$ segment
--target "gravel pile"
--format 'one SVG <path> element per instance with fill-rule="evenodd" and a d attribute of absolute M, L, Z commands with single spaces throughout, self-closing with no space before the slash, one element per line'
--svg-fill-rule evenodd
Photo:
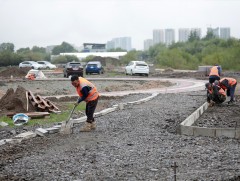
<path fill-rule="evenodd" d="M 97 123 L 97 130 L 89 133 L 79 133 L 80 124 L 74 128 L 74 133 L 70 135 L 54 135 L 43 138 L 35 138 L 16 145 L 6 145 L 0 148 L 1 163 L 0 180 L 91 180 L 102 180 L 106 181 L 121 180 L 174 180 L 174 172 L 172 167 L 176 162 L 177 168 L 177 180 L 240 180 L 240 155 L 239 148 L 240 144 L 239 140 L 224 138 L 192 137 L 176 134 L 178 124 L 183 121 L 186 117 L 204 103 L 205 99 L 201 96 L 206 92 L 197 92 L 189 94 L 185 93 L 179 94 L 170 94 L 160 95 L 148 102 L 140 105 L 135 105 L 130 108 L 111 113 L 96 119 Z"/>

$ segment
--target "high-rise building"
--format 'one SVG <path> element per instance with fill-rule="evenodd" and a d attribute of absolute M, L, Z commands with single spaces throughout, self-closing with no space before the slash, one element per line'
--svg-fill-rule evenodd
<path fill-rule="evenodd" d="M 184 42 L 188 41 L 190 34 L 190 29 L 188 28 L 180 28 L 178 31 L 179 37 L 178 38 L 179 42 Z"/>
<path fill-rule="evenodd" d="M 129 51 L 132 50 L 131 41 L 131 37 L 121 37 L 117 38 L 114 38 L 110 41 L 107 42 L 107 49 L 112 49 L 121 48 L 121 49 Z"/>
<path fill-rule="evenodd" d="M 218 38 L 219 38 L 219 27 L 215 28 L 213 28 L 209 27 L 208 29 L 207 27 L 207 32 L 212 32 L 215 37 Z"/>
<path fill-rule="evenodd" d="M 114 42 L 112 41 L 107 41 L 106 45 L 106 49 L 108 50 L 112 49 L 115 49 L 114 44 Z"/>
<path fill-rule="evenodd" d="M 226 40 L 230 38 L 230 28 L 228 27 L 223 27 L 221 28 L 220 29 L 220 37 L 221 39 L 225 39 Z"/>
<path fill-rule="evenodd" d="M 151 39 L 148 39 L 144 40 L 144 50 L 149 50 L 150 47 L 153 46 L 153 40 Z"/>
<path fill-rule="evenodd" d="M 162 29 L 154 29 L 153 32 L 153 45 L 161 43 L 163 44 L 164 42 L 164 30 Z"/>
<path fill-rule="evenodd" d="M 175 42 L 175 30 L 173 29 L 165 29 L 165 44 L 168 46 Z"/>

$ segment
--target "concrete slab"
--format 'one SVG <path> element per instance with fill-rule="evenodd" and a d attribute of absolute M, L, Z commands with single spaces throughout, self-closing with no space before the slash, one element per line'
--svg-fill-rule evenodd
<path fill-rule="evenodd" d="M 179 134 L 186 135 L 193 136 L 193 127 L 191 126 L 186 126 L 180 125 L 180 127 L 181 133 Z"/>
<path fill-rule="evenodd" d="M 199 127 L 193 127 L 193 135 L 196 136 L 204 136 L 215 137 L 216 133 L 216 130 L 211 128 Z"/>
<path fill-rule="evenodd" d="M 240 139 L 240 129 L 236 129 L 235 132 L 235 137 L 236 139 Z"/>
<path fill-rule="evenodd" d="M 45 129 L 48 131 L 49 135 L 50 134 L 56 133 L 60 131 L 60 128 L 52 127 L 50 128 Z"/>
<path fill-rule="evenodd" d="M 32 138 L 36 136 L 36 133 L 35 133 L 31 131 L 23 133 L 22 133 L 18 135 L 14 136 L 17 138 L 21 138 L 26 139 Z"/>
<path fill-rule="evenodd" d="M 45 129 L 41 128 L 37 128 L 35 131 L 36 134 L 40 136 L 46 136 L 48 133 L 49 132 Z"/>
<path fill-rule="evenodd" d="M 220 137 L 223 136 L 231 138 L 234 138 L 235 136 L 235 129 L 233 128 L 215 128 L 216 130 L 216 137 Z"/>

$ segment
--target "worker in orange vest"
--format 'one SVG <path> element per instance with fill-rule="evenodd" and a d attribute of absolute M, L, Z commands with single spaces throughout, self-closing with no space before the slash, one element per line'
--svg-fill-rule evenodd
<path fill-rule="evenodd" d="M 237 83 L 236 79 L 232 78 L 230 78 L 224 77 L 226 78 L 222 78 L 219 82 L 219 85 L 224 91 L 227 90 L 227 96 L 230 96 L 230 101 L 227 103 L 229 104 L 234 102 L 234 96 L 235 90 Z"/>
<path fill-rule="evenodd" d="M 222 71 L 220 66 L 216 65 L 214 66 L 210 69 L 209 78 L 209 83 L 212 83 L 210 84 L 214 83 L 215 80 L 220 80 L 221 71 Z"/>
<path fill-rule="evenodd" d="M 209 105 L 212 106 L 216 103 L 216 104 L 220 104 L 224 102 L 226 99 L 226 94 L 224 90 L 220 87 L 218 81 L 215 81 L 213 84 L 207 83 L 205 85 L 207 89 L 207 102 L 211 104 Z"/>
<path fill-rule="evenodd" d="M 83 77 L 79 77 L 75 75 L 74 74 L 71 78 L 71 82 L 74 87 L 75 87 L 79 97 L 75 105 L 78 105 L 80 102 L 85 101 L 86 103 L 86 109 L 85 111 L 87 118 L 85 126 L 79 131 L 88 132 L 96 129 L 96 124 L 93 116 L 98 102 L 99 96 L 99 94 L 96 87 L 90 82 L 84 78 Z"/>

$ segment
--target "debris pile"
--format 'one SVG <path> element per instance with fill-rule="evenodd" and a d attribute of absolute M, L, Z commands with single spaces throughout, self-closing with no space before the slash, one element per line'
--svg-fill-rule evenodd
<path fill-rule="evenodd" d="M 0 115 L 3 115 L 11 113 L 19 113 L 36 112 L 34 111 L 43 112 L 59 112 L 59 110 L 53 103 L 48 100 L 41 97 L 40 95 L 34 96 L 32 92 L 27 90 L 20 86 L 18 86 L 15 92 L 12 88 L 8 89 L 6 93 L 0 100 Z"/>
<path fill-rule="evenodd" d="M 11 76 L 14 78 L 24 78 L 28 72 L 31 68 L 27 67 L 23 68 L 14 67 L 10 67 L 0 72 L 0 77 L 9 78 L 11 78 Z"/>
<path fill-rule="evenodd" d="M 20 86 L 19 85 L 14 93 L 14 89 L 11 88 L 7 90 L 6 94 L 0 99 L 0 114 L 3 115 L 6 113 L 11 112 L 16 112 L 14 113 L 23 112 L 30 112 L 35 111 L 35 107 L 33 105 L 29 104 L 28 105 L 28 100 L 26 94 L 26 90 L 22 87 Z"/>

